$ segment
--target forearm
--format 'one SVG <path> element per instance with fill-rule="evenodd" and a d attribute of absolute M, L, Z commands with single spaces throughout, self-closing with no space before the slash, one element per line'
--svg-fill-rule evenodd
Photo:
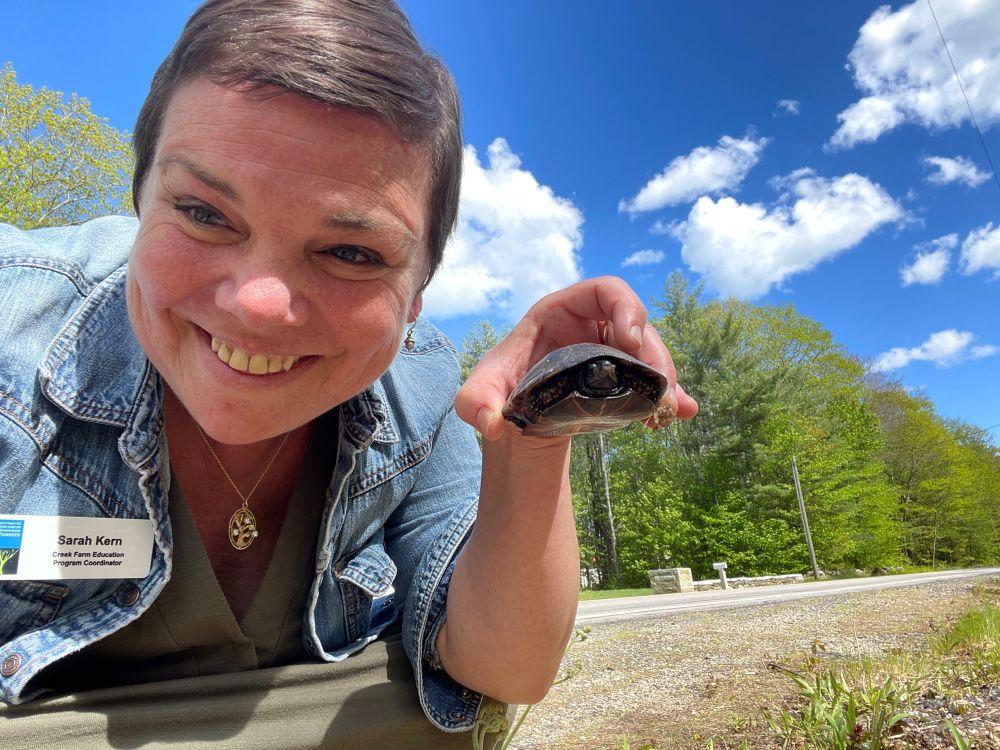
<path fill-rule="evenodd" d="M 535 703 L 543 698 L 555 677 L 574 623 L 579 591 L 579 555 L 568 476 L 570 439 L 525 439 L 508 429 L 500 440 L 484 443 L 482 487 L 476 526 L 455 567 L 448 594 L 446 621 L 436 640 L 443 668 L 459 683 L 507 703 Z"/>

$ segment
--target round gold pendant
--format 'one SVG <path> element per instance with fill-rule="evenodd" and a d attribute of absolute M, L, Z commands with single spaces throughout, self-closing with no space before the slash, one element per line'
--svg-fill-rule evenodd
<path fill-rule="evenodd" d="M 242 550 L 247 549 L 257 537 L 258 533 L 255 516 L 248 508 L 240 507 L 231 517 L 229 523 L 229 541 L 235 549 Z"/>

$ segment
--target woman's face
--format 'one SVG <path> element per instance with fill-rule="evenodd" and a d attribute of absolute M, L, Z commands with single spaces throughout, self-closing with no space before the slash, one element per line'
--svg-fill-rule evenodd
<path fill-rule="evenodd" d="M 267 99 L 195 78 L 175 93 L 166 111 L 158 147 L 141 193 L 139 230 L 130 259 L 127 291 L 129 316 L 141 346 L 173 392 L 210 436 L 224 443 L 246 444 L 287 432 L 364 390 L 387 369 L 399 346 L 405 324 L 420 312 L 419 288 L 428 270 L 426 243 L 429 167 L 425 150 L 402 143 L 390 128 L 374 118 L 284 93 Z"/>

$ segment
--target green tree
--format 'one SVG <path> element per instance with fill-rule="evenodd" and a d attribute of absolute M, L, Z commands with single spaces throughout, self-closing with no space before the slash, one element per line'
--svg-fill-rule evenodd
<path fill-rule="evenodd" d="M 490 322 L 484 320 L 472 326 L 462 343 L 459 355 L 461 379 L 463 383 L 484 355 L 492 348 L 502 341 L 510 332 L 509 326 L 505 325 L 500 329 L 495 328 Z"/>
<path fill-rule="evenodd" d="M 8 63 L 0 71 L 0 184 L 3 188 L 0 204 L 0 222 L 13 224 L 26 229 L 75 223 L 106 214 L 132 212 L 130 185 L 134 159 L 128 137 L 91 112 L 88 101 L 75 95 L 65 98 L 62 93 L 18 83 L 12 66 Z"/>
<path fill-rule="evenodd" d="M 922 395 L 910 395 L 892 381 L 876 381 L 871 390 L 870 399 L 885 438 L 884 459 L 895 492 L 903 533 L 903 551 L 910 562 L 934 567 L 995 564 L 1000 558 L 1000 523 L 996 512 L 1000 495 L 1000 455 L 994 442 L 986 431 L 957 421 L 945 421 L 936 414 L 932 403 Z"/>

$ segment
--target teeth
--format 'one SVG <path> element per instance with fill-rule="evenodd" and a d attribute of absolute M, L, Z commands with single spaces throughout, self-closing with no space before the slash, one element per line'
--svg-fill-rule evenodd
<path fill-rule="evenodd" d="M 211 343 L 213 352 L 217 353 L 219 359 L 227 364 L 232 368 L 239 371 L 257 375 L 270 374 L 289 370 L 300 357 L 289 356 L 258 354 L 251 354 L 239 348 L 234 349 L 217 337 L 212 336 Z"/>
<path fill-rule="evenodd" d="M 254 354 L 249 358 L 248 370 L 253 374 L 266 374 L 268 369 L 268 357 L 261 354 Z"/>
<path fill-rule="evenodd" d="M 233 352 L 228 362 L 229 366 L 234 369 L 245 372 L 248 368 L 249 360 L 249 355 L 243 350 L 237 347 Z"/>

